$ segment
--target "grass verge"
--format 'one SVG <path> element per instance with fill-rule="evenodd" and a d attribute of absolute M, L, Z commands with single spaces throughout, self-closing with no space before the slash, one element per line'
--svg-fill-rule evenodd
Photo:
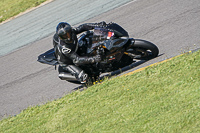
<path fill-rule="evenodd" d="M 200 51 L 190 54 L 186 54 L 182 56 L 161 64 L 147 68 L 143 71 L 128 75 L 111 79 L 112 80 L 105 80 L 102 84 L 98 84 L 88 88 L 88 89 L 81 92 L 77 91 L 65 96 L 60 99 L 41 106 L 31 107 L 25 110 L 15 117 L 8 118 L 0 121 L 0 132 L 79 132 L 160 132 L 167 132 L 171 133 L 176 132 L 186 133 L 191 132 L 200 132 L 200 62 Z"/>
<path fill-rule="evenodd" d="M 0 6 L 1 4 L 0 13 L 0 23 L 12 17 L 17 15 L 22 12 L 23 12 L 32 7 L 35 7 L 48 0 L 0 0 Z"/>

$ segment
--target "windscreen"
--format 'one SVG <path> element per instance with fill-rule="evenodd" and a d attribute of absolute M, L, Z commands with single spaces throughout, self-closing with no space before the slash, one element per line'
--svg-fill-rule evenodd
<path fill-rule="evenodd" d="M 121 36 L 125 37 L 128 37 L 129 36 L 126 30 L 124 29 L 119 25 L 115 23 L 111 23 L 105 28 L 110 29 L 113 31 L 114 31 L 116 37 L 123 37 Z"/>
<path fill-rule="evenodd" d="M 114 37 L 114 32 L 107 29 L 101 28 L 96 28 L 94 29 L 93 38 L 93 43 L 96 43 L 100 41 L 105 41 L 103 40 L 110 39 L 113 35 Z"/>

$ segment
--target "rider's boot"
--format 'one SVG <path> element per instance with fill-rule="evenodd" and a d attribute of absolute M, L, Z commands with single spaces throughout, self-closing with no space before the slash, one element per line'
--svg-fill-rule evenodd
<path fill-rule="evenodd" d="M 69 66 L 65 66 L 61 68 L 65 70 L 68 72 L 70 72 L 71 75 L 76 77 L 77 80 L 82 83 L 86 83 L 88 79 L 88 74 L 83 71 L 85 70 L 83 70 L 78 67 L 74 65 L 67 65 Z M 59 72 L 60 74 L 59 73 L 60 76 L 59 77 L 64 74 L 62 73 L 64 72 Z"/>

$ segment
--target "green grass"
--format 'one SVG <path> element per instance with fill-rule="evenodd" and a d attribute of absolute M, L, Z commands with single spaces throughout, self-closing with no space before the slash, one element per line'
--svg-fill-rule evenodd
<path fill-rule="evenodd" d="M 169 133 L 188 133 L 193 132 L 195 133 L 200 132 L 200 51 L 190 54 L 186 54 L 182 56 L 161 64 L 147 68 L 143 71 L 130 75 L 114 78 L 110 80 L 106 80 L 101 84 L 95 85 L 81 92 L 77 91 L 65 96 L 58 100 L 39 106 L 28 108 L 15 117 L 8 118 L 0 121 L 0 132 L 47 132 L 119 132 L 117 133 L 135 132 L 142 133 L 140 132 L 162 133 L 162 132 Z"/>
<path fill-rule="evenodd" d="M 0 7 L 1 5 L 0 12 L 0 23 L 14 16 L 19 14 L 19 13 L 23 12 L 32 7 L 33 7 L 37 6 L 46 1 L 47 0 L 0 0 Z"/>

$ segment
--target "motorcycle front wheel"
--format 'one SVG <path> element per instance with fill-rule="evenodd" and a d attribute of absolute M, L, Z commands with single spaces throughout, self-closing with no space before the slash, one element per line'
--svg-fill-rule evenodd
<path fill-rule="evenodd" d="M 127 51 L 132 53 L 132 54 L 136 55 L 136 58 L 139 59 L 151 59 L 157 57 L 159 53 L 159 51 L 158 47 L 154 44 L 148 41 L 139 39 L 135 39 L 134 45 L 129 49 Z"/>

